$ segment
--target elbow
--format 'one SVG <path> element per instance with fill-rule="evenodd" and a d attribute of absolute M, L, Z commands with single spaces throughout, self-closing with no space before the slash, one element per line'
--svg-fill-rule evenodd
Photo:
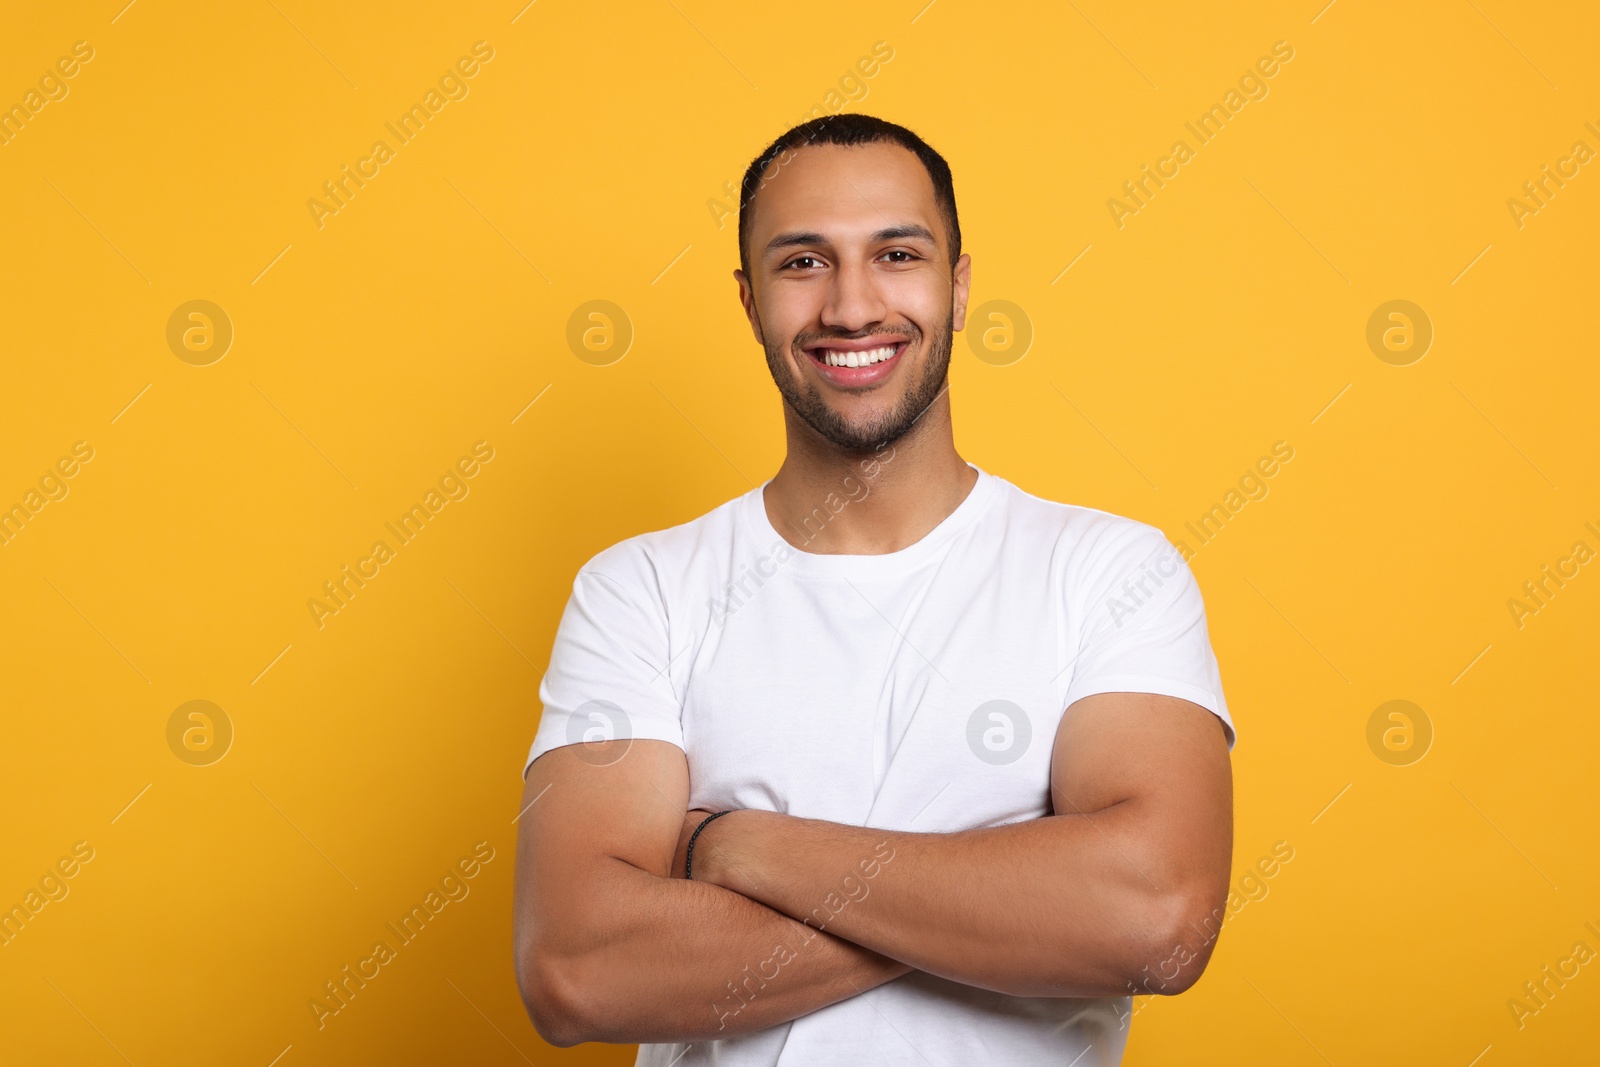
<path fill-rule="evenodd" d="M 538 952 L 522 952 L 516 962 L 516 975 L 523 1003 L 530 1020 L 542 1040 L 555 1047 L 565 1048 L 595 1039 L 592 1035 L 590 1022 L 585 1017 L 581 1006 L 586 1002 L 576 988 L 572 969 L 561 961 Z"/>
<path fill-rule="evenodd" d="M 1151 933 L 1142 946 L 1141 958 L 1131 961 L 1129 987 L 1138 995 L 1176 996 L 1195 986 L 1207 967 L 1226 913 L 1226 894 L 1219 899 L 1209 890 L 1190 890 L 1163 895 L 1153 901 L 1145 929 Z"/>
<path fill-rule="evenodd" d="M 1033 959 L 1030 970 L 968 983 L 1016 997 L 1069 997 L 1176 996 L 1195 986 L 1208 964 L 1226 908 L 1224 896 L 1219 907 L 1208 892 L 1173 892 L 1168 893 L 1130 894 L 1116 921 L 1106 923 L 1086 940 L 1081 929 L 1062 933 L 1060 944 L 1072 946 L 1066 951 L 1049 950 Z"/>

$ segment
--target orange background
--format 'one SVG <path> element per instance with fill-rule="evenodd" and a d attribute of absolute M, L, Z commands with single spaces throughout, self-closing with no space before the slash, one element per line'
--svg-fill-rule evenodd
<path fill-rule="evenodd" d="M 1593 845 L 1600 567 L 1586 560 L 1530 615 L 1507 604 L 1582 541 L 1600 551 L 1594 308 L 1600 165 L 1585 164 L 1533 215 L 1507 205 L 1581 141 L 1600 151 L 1599 19 L 1587 5 L 1290 3 L 1003 6 L 948 0 L 764 8 L 707 0 L 423 5 L 110 2 L 14 8 L 0 37 L 0 99 L 28 116 L 0 147 L 0 192 L 11 206 L 1 267 L 0 505 L 27 512 L 0 551 L 5 679 L 0 906 L 61 886 L 0 949 L 0 1032 L 9 1060 L 94 1064 L 632 1063 L 631 1047 L 544 1047 L 517 1000 L 509 944 L 515 815 L 541 671 L 576 566 L 621 537 L 686 521 L 769 477 L 783 457 L 779 400 L 735 300 L 735 220 L 714 204 L 769 139 L 818 108 L 863 110 L 912 126 L 953 164 L 975 298 L 1015 309 L 956 340 L 951 392 L 962 454 L 1033 493 L 1134 516 L 1189 544 L 1238 730 L 1235 882 L 1248 891 L 1200 985 L 1179 999 L 1140 1000 L 1127 1063 L 1552 1064 L 1593 1055 L 1600 979 L 1592 962 L 1519 1023 L 1507 1002 L 1582 942 L 1600 952 L 1600 870 Z M 477 847 L 492 854 L 419 935 L 320 1028 L 308 1004 Z M 1281 440 L 1294 454 L 1204 547 L 1184 533 Z M 1282 40 L 1294 54 L 1206 145 L 1185 130 Z M 1392 299 L 1416 304 L 1434 331 L 1426 353 L 1368 347 L 1368 319 Z M 1194 156 L 1119 227 L 1107 202 L 1183 138 Z M 386 130 L 481 41 L 492 51 L 406 142 Z M 615 303 L 621 358 L 568 345 L 569 317 L 593 299 Z M 382 538 L 395 552 L 336 614 L 306 606 Z M 307 207 L 381 140 L 393 151 L 335 213 Z M 403 546 L 384 527 L 438 488 L 438 513 Z M 34 99 L 26 95 L 82 40 L 93 57 Z M 969 341 L 1027 327 L 1030 346 L 979 353 Z M 1280 840 L 1295 851 L 1270 879 L 1243 881 Z M 493 451 L 470 478 L 445 478 L 478 441 Z M 1389 700 L 1410 701 L 1409 726 L 1368 723 Z M 67 477 L 49 475 L 80 440 L 93 454 Z M 170 318 L 194 299 L 216 306 L 208 324 Z M 893 57 L 849 77 L 881 41 Z"/>

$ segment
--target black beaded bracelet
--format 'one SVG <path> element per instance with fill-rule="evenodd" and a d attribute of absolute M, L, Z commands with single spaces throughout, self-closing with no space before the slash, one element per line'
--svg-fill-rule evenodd
<path fill-rule="evenodd" d="M 686 849 L 686 879 L 692 880 L 692 854 L 695 841 L 708 824 L 717 818 L 729 813 L 734 809 L 728 809 L 708 816 L 697 828 L 691 836 Z"/>

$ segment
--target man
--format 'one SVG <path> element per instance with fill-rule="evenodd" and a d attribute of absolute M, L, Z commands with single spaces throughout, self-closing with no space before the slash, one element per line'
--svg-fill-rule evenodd
<path fill-rule="evenodd" d="M 970 280 L 947 163 L 909 130 L 868 116 L 840 114 L 788 131 L 752 163 L 741 190 L 739 297 L 783 399 L 788 454 L 773 479 L 694 521 L 617 543 L 579 570 L 540 692 L 544 711 L 529 755 L 518 843 L 515 947 L 518 982 L 533 1023 L 550 1043 L 641 1042 L 637 1064 L 1109 1064 L 1121 1060 L 1133 994 L 1179 994 L 1200 976 L 1221 925 L 1231 866 L 1231 724 L 1194 577 L 1158 529 L 1105 512 L 1041 500 L 961 459 L 954 446 L 946 378 L 954 331 L 964 327 Z"/>

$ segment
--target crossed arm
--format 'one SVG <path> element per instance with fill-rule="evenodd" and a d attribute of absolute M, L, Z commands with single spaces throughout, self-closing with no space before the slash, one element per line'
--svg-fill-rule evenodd
<path fill-rule="evenodd" d="M 1033 821 L 950 833 L 891 832 L 753 810 L 732 812 L 708 826 L 695 845 L 693 882 L 683 878 L 685 843 L 708 812 L 687 812 L 688 774 L 682 751 L 663 741 L 561 747 L 538 758 L 528 773 L 518 841 L 515 947 L 519 987 L 538 1032 L 550 1043 L 700 1041 L 767 1029 L 916 970 L 1015 996 L 1104 996 L 1183 992 L 1198 978 L 1210 956 L 1227 891 L 1231 858 L 1231 774 L 1223 727 L 1211 712 L 1187 701 L 1153 694 L 1109 693 L 1083 698 L 1066 711 L 1051 755 L 1053 814 Z"/>

